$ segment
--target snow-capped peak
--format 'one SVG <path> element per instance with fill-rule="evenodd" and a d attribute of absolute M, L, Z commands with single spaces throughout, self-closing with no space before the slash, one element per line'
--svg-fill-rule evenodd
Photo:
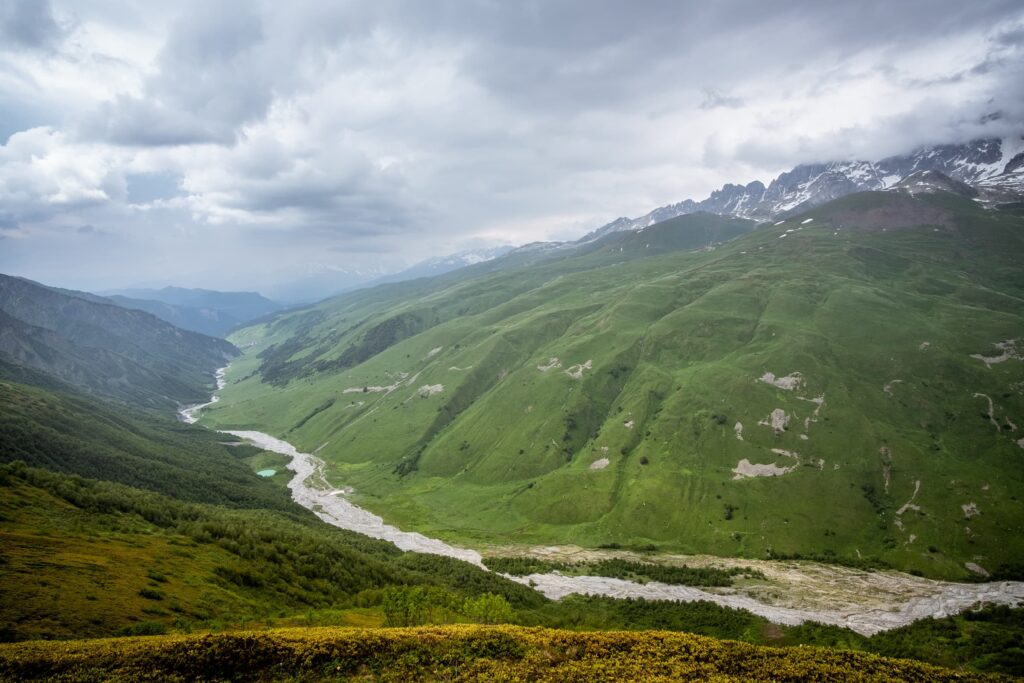
<path fill-rule="evenodd" d="M 966 143 L 921 148 L 907 155 L 889 157 L 878 161 L 850 160 L 800 165 L 776 177 L 767 187 L 758 180 L 745 185 L 727 184 L 702 201 L 687 200 L 658 208 L 638 218 L 620 218 L 587 235 L 583 241 L 595 239 L 611 232 L 642 229 L 650 225 L 682 215 L 701 211 L 756 220 L 783 218 L 854 192 L 894 188 L 910 175 L 925 172 L 936 172 L 949 179 L 950 183 L 926 176 L 918 177 L 915 182 L 928 184 L 934 191 L 939 185 L 955 183 L 959 194 L 966 194 L 960 184 L 965 184 L 977 190 L 982 200 L 989 202 L 1013 201 L 1024 197 L 1024 135 L 1001 138 L 985 138 Z"/>

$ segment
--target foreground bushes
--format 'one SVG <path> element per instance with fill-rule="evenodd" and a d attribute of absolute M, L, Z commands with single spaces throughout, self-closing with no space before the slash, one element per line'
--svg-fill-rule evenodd
<path fill-rule="evenodd" d="M 190 637 L 174 636 L 51 643 L 36 642 L 0 646 L 0 679 L 170 681 L 199 680 L 416 680 L 573 681 L 766 680 L 782 681 L 845 680 L 944 682 L 998 679 L 946 670 L 924 664 L 855 653 L 812 648 L 774 649 L 671 632 L 620 632 L 584 633 L 515 627 L 450 626 L 407 629 L 296 629 Z"/>

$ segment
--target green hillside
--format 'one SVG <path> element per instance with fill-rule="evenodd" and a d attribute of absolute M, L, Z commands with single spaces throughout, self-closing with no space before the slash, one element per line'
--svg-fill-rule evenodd
<path fill-rule="evenodd" d="M 177 328 L 148 313 L 122 308 L 92 295 L 51 288 L 25 279 L 0 275 L 0 378 L 16 381 L 34 381 L 26 373 L 26 369 L 50 379 L 40 385 L 49 387 L 54 382 L 73 386 L 82 391 L 138 406 L 166 410 L 174 408 L 178 403 L 200 402 L 208 395 L 214 371 L 239 352 L 228 342 Z"/>
<path fill-rule="evenodd" d="M 120 483 L 161 493 L 181 500 L 225 505 L 293 511 L 297 509 L 285 490 L 255 476 L 245 460 L 259 453 L 248 445 L 232 444 L 229 438 L 206 429 L 96 401 L 80 395 L 47 391 L 10 382 L 0 382 L 0 463 L 18 461 L 49 470 Z"/>
<path fill-rule="evenodd" d="M 228 386 L 205 420 L 211 426 L 269 431 L 327 459 L 333 483 L 354 486 L 358 502 L 403 527 L 466 542 L 652 543 L 663 549 L 745 556 L 803 556 L 862 563 L 880 562 L 938 577 L 965 578 L 974 570 L 1005 573 L 1024 556 L 1021 459 L 1024 418 L 1024 280 L 1024 220 L 1015 214 L 986 211 L 955 195 L 862 194 L 848 196 L 781 224 L 763 226 L 724 244 L 708 244 L 707 234 L 729 237 L 720 217 L 697 216 L 527 258 L 514 252 L 503 263 L 423 282 L 387 286 L 339 297 L 241 331 L 231 338 L 247 352 L 231 366 Z"/>
<path fill-rule="evenodd" d="M 173 628 L 184 630 L 249 623 L 266 624 L 279 617 L 297 617 L 313 609 L 338 609 L 381 604 L 380 589 L 398 586 L 431 586 L 459 598 L 491 593 L 503 596 L 514 608 L 537 607 L 546 601 L 538 593 L 462 562 L 446 558 L 403 553 L 390 544 L 331 527 L 309 515 L 266 510 L 230 510 L 217 506 L 189 503 L 118 484 L 74 477 L 18 464 L 0 465 L 0 634 L 5 639 L 92 637 L 125 632 L 154 633 Z M 363 625 L 379 625 L 378 608 Z"/>

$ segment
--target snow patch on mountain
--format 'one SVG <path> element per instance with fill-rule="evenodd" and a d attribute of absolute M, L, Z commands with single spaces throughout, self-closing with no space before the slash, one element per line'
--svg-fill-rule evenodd
<path fill-rule="evenodd" d="M 962 144 L 941 145 L 919 149 L 907 155 L 889 157 L 876 162 L 859 160 L 838 161 L 800 165 L 774 179 L 767 187 L 759 180 L 743 185 L 728 183 L 701 201 L 688 200 L 660 207 L 638 218 L 619 218 L 584 237 L 582 241 L 589 241 L 613 232 L 629 230 L 636 231 L 665 220 L 700 211 L 762 221 L 781 219 L 855 192 L 893 189 L 910 176 L 917 174 L 918 191 L 958 188 L 963 195 L 962 184 L 976 189 L 980 201 L 991 203 L 1020 200 L 1024 195 L 1024 135 L 1014 137 L 981 139 Z M 955 183 L 946 183 L 935 176 L 926 175 L 934 172 L 946 176 Z"/>

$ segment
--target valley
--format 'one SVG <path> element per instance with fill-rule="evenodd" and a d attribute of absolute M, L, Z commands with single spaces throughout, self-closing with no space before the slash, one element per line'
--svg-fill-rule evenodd
<path fill-rule="evenodd" d="M 580 243 L 525 249 L 425 280 L 385 284 L 257 321 L 224 341 L 183 332 L 139 311 L 112 307 L 92 295 L 7 279 L 0 306 L 11 319 L 0 352 L 6 379 L 0 383 L 0 591 L 0 637 L 13 640 L 228 631 L 187 647 L 235 649 L 234 632 L 285 625 L 367 627 L 476 622 L 586 630 L 665 628 L 772 645 L 815 644 L 1015 672 L 1012 652 L 1024 589 L 1020 569 L 1018 484 L 1022 418 L 1021 217 L 1012 211 L 988 211 L 934 183 L 927 190 L 851 195 L 789 219 L 766 224 L 698 213 Z M 160 392 L 160 379 L 146 367 L 185 369 L 176 399 Z M 41 663 L 54 651 L 0 646 L 0 669 L 29 652 Z M 109 382 L 110 362 L 139 368 L 124 382 Z M 955 646 L 929 651 L 935 630 Z"/>
<path fill-rule="evenodd" d="M 585 2 L 98 2 L 0 0 L 0 683 L 594 682 L 1024 682 L 1024 5 L 1012 0 L 813 3 Z"/>
<path fill-rule="evenodd" d="M 517 545 L 656 546 L 660 552 L 757 559 L 813 559 L 865 568 L 893 568 L 937 579 L 1014 578 L 1024 513 L 1016 495 L 1024 472 L 1005 463 L 1019 461 L 1024 370 L 1014 346 L 1024 327 L 1019 261 L 1024 251 L 1020 216 L 990 211 L 950 193 L 868 193 L 847 196 L 798 216 L 762 226 L 699 213 L 550 252 L 527 251 L 417 285 L 387 285 L 333 299 L 240 331 L 230 339 L 246 353 L 232 364 L 219 402 L 204 413 L 202 423 L 221 430 L 264 430 L 325 461 L 325 479 L 353 489 L 350 499 L 399 527 L 458 544 L 484 548 L 499 537 Z"/>
<path fill-rule="evenodd" d="M 808 621 L 845 628 L 865 636 L 908 625 L 919 619 L 949 616 L 980 605 L 1016 605 L 1024 601 L 1024 581 L 1006 581 L 978 584 L 959 584 L 931 580 L 891 571 L 870 571 L 812 563 L 681 556 L 570 547 L 489 547 L 488 557 L 533 557 L 576 564 L 613 558 L 672 566 L 754 570 L 756 578 L 742 579 L 727 589 L 704 589 L 653 582 L 646 583 L 599 576 L 574 576 L 558 572 L 505 577 L 525 584 L 556 601 L 572 594 L 682 602 L 708 602 L 758 615 L 774 623 L 796 626 Z M 287 467 L 294 473 L 288 484 L 293 500 L 333 526 L 392 543 L 402 550 L 445 556 L 487 568 L 479 551 L 456 547 L 419 533 L 402 531 L 346 500 L 351 489 L 335 488 L 324 478 L 325 463 L 314 455 L 297 451 L 291 444 L 259 431 L 228 431 L 222 432 L 240 438 L 260 449 L 289 457 Z M 195 408 L 181 410 L 182 419 L 193 422 L 199 417 Z M 226 371 L 218 371 L 218 389 L 223 389 Z M 217 404 L 216 398 L 198 409 Z M 792 382 L 775 381 L 791 388 Z"/>

